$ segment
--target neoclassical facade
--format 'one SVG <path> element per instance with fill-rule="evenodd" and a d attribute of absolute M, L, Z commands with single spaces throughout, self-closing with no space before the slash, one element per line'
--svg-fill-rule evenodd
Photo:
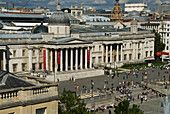
<path fill-rule="evenodd" d="M 53 72 L 57 72 L 78 71 L 86 69 L 92 69 L 96 66 L 105 66 L 110 65 L 114 67 L 123 65 L 124 63 L 141 62 L 147 60 L 154 60 L 154 35 L 152 32 L 142 29 L 137 28 L 137 21 L 133 20 L 130 28 L 125 28 L 121 29 L 111 28 L 104 29 L 98 28 L 84 28 L 78 27 L 74 28 L 70 28 L 70 22 L 68 17 L 62 11 L 56 11 L 51 17 L 48 26 L 41 25 L 31 34 L 0 34 L 0 69 L 5 70 L 12 72 L 31 72 L 38 71 L 42 72 L 44 71 Z"/>

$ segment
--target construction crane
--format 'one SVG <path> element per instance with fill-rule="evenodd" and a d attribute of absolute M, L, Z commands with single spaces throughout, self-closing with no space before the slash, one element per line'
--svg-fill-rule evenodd
<path fill-rule="evenodd" d="M 28 0 L 24 6 L 21 8 L 25 8 L 25 6 L 32 0 Z"/>

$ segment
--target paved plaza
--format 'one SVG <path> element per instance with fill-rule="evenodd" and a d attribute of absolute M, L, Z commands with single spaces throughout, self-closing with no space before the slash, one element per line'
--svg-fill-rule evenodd
<path fill-rule="evenodd" d="M 97 90 L 104 90 L 104 86 L 107 81 L 106 88 L 111 88 L 112 86 L 115 88 L 119 85 L 123 83 L 123 79 L 126 83 L 127 81 L 131 82 L 132 79 L 134 84 L 136 84 L 137 81 L 139 83 L 143 80 L 149 82 L 161 80 L 164 80 L 164 75 L 166 80 L 169 80 L 169 77 L 170 73 L 165 73 L 164 69 L 161 70 L 160 68 L 154 68 L 154 71 L 151 67 L 150 69 L 144 69 L 137 71 L 135 71 L 135 74 L 132 71 L 127 78 L 126 72 L 119 73 L 119 76 L 115 75 L 115 76 L 113 79 L 112 76 L 106 75 L 104 75 L 93 77 L 78 79 L 77 79 L 74 81 L 61 81 L 59 84 L 59 94 L 61 95 L 64 88 L 67 90 L 74 92 L 75 92 L 78 94 L 85 94 L 90 96 L 91 84 L 91 80 L 93 80 L 94 84 L 94 91 Z M 149 93 L 148 100 L 142 104 L 140 103 L 140 99 L 137 99 L 138 94 L 141 95 L 141 93 L 146 91 L 148 90 L 144 90 L 140 87 L 138 87 L 133 89 L 134 90 L 133 95 L 135 99 L 135 100 L 130 102 L 133 104 L 134 104 L 140 105 L 141 108 L 145 113 L 150 114 L 156 113 L 161 114 L 163 113 L 163 108 L 161 108 L 161 104 L 162 100 L 160 97 L 156 97 L 156 93 L 153 98 L 150 98 L 150 94 Z M 109 98 L 107 94 L 107 97 L 101 99 L 99 98 L 99 99 L 95 101 L 95 107 L 98 107 L 102 105 L 102 104 L 105 105 L 113 103 L 114 103 L 117 105 L 119 103 L 115 101 L 115 97 L 119 97 L 120 93 L 117 93 L 115 90 L 114 93 L 109 96 Z M 147 73 L 147 79 L 144 79 L 144 77 L 142 76 L 146 71 Z M 89 100 L 89 104 L 87 101 L 86 103 L 88 107 L 91 107 L 91 102 L 93 102 Z M 108 112 L 108 110 L 103 111 L 105 112 L 97 112 L 100 114 L 100 113 L 107 114 Z M 78 89 L 74 86 L 77 85 L 80 87 Z M 85 92 L 83 86 L 87 87 Z M 131 86 L 129 86 L 129 89 L 131 89 Z M 113 111 L 115 109 L 111 109 L 113 113 Z M 138 78 L 136 75 L 136 74 L 138 74 Z M 95 96 L 95 91 L 94 94 Z"/>

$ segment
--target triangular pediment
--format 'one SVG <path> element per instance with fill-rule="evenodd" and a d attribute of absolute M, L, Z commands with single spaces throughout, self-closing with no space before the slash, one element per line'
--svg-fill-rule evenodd
<path fill-rule="evenodd" d="M 84 40 L 81 39 L 68 37 L 69 38 L 59 38 L 48 42 L 50 43 L 63 44 L 87 44 L 91 43 L 91 42 Z"/>
<path fill-rule="evenodd" d="M 75 44 L 80 43 L 88 43 L 85 41 L 74 39 L 75 40 L 67 41 L 67 43 L 72 44 L 77 43 Z"/>

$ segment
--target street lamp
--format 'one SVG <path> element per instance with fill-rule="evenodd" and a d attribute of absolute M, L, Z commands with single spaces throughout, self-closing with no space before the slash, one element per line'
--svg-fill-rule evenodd
<path fill-rule="evenodd" d="M 91 84 L 92 94 L 92 98 L 93 98 L 93 94 L 94 82 L 95 81 L 91 80 Z M 95 111 L 95 105 L 94 98 L 93 101 L 92 106 L 94 109 L 94 113 Z"/>
<path fill-rule="evenodd" d="M 94 82 L 95 81 L 91 80 L 91 86 L 92 92 L 92 96 L 93 98 L 93 94 Z"/>

